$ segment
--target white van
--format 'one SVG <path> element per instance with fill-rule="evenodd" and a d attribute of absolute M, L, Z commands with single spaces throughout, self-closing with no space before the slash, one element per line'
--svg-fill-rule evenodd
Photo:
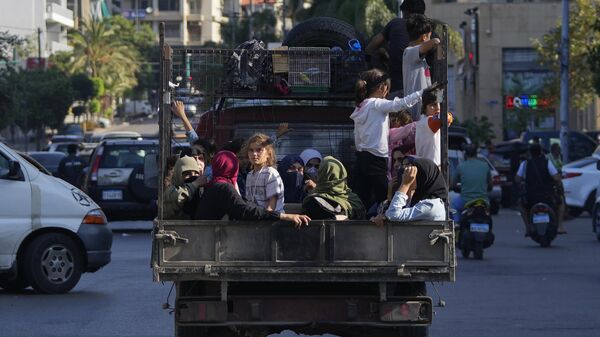
<path fill-rule="evenodd" d="M 97 204 L 80 190 L 60 179 L 48 175 L 42 167 L 38 168 L 4 144 L 0 142 L 0 287 L 9 290 L 20 290 L 30 286 L 40 293 L 65 293 L 72 289 L 78 282 L 83 272 L 94 272 L 110 262 L 111 257 L 112 233 L 108 227 L 106 217 Z"/>

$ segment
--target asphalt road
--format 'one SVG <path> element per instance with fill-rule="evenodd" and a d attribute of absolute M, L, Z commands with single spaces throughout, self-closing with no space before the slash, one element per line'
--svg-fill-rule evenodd
<path fill-rule="evenodd" d="M 502 211 L 501 216 L 495 217 L 496 244 L 485 252 L 484 261 L 465 260 L 460 257 L 456 283 L 436 286 L 447 307 L 437 308 L 430 336 L 435 337 L 459 336 L 464 337 L 515 337 L 600 336 L 600 244 L 593 235 L 589 216 L 570 221 L 566 225 L 569 234 L 558 237 L 551 248 L 543 249 L 523 236 L 520 219 L 514 211 Z M 85 274 L 72 292 L 65 295 L 49 296 L 37 295 L 30 291 L 20 294 L 10 294 L 0 290 L 0 336 L 12 337 L 31 336 L 97 337 L 104 336 L 173 336 L 172 316 L 161 307 L 168 295 L 170 284 L 153 283 L 149 266 L 150 236 L 147 232 L 116 233 L 113 248 L 113 262 L 95 274 Z M 429 286 L 429 293 L 437 303 L 435 291 Z"/>

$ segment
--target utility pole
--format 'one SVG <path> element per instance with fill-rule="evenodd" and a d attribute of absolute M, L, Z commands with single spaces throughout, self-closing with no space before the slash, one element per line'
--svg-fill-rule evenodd
<path fill-rule="evenodd" d="M 37 31 L 38 47 L 38 69 L 42 69 L 42 65 L 41 48 L 41 35 L 42 33 L 41 28 L 38 27 Z"/>
<path fill-rule="evenodd" d="M 569 161 L 569 140 L 568 136 L 569 124 L 569 76 L 568 72 L 569 68 L 569 0 L 562 0 L 562 19 L 561 42 L 561 64 L 560 68 L 561 72 L 560 76 L 560 136 L 561 148 L 564 160 L 565 163 Z"/>

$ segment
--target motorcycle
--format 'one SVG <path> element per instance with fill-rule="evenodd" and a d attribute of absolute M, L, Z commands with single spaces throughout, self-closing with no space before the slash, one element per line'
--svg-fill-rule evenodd
<path fill-rule="evenodd" d="M 558 224 L 556 214 L 548 203 L 542 202 L 537 202 L 530 208 L 529 219 L 530 223 L 529 236 L 532 240 L 540 244 L 541 247 L 549 247 L 551 243 L 557 235 Z"/>
<path fill-rule="evenodd" d="M 461 214 L 460 223 L 460 232 L 458 236 L 457 246 L 461 251 L 463 257 L 467 259 L 472 251 L 474 258 L 479 260 L 483 259 L 483 253 L 484 249 L 489 248 L 494 242 L 495 237 L 492 231 L 493 224 L 489 205 L 486 199 L 476 199 L 466 204 L 465 208 Z"/>

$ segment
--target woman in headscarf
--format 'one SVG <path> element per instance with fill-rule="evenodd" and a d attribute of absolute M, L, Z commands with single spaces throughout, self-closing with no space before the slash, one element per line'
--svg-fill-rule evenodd
<path fill-rule="evenodd" d="M 306 149 L 301 152 L 300 156 L 303 162 L 304 166 L 304 172 L 303 170 L 304 178 L 303 185 L 306 192 L 313 190 L 316 184 L 317 171 L 323 158 L 320 152 L 314 149 Z"/>
<path fill-rule="evenodd" d="M 442 220 L 446 220 L 447 213 L 445 207 L 445 203 L 447 196 L 447 186 L 442 174 L 437 166 L 433 161 L 425 158 L 418 158 L 406 157 L 403 167 L 400 171 L 398 179 L 401 183 L 394 195 L 386 212 L 384 217 L 379 216 L 371 219 L 378 225 L 383 225 L 383 220 L 388 219 L 392 221 L 400 221 L 431 220 L 435 221 Z M 408 201 L 411 194 L 410 205 Z"/>
<path fill-rule="evenodd" d="M 213 159 L 212 164 L 213 177 L 211 181 L 207 184 L 195 210 L 194 219 L 205 220 L 220 220 L 227 214 L 230 220 L 281 220 L 294 222 L 296 226 L 307 225 L 310 220 L 309 216 L 294 214 L 288 214 L 276 211 L 270 211 L 251 203 L 244 201 L 236 187 L 237 178 L 239 170 L 239 162 L 237 157 L 233 152 L 227 151 L 219 151 Z"/>
<path fill-rule="evenodd" d="M 322 161 L 317 172 L 317 177 L 316 186 L 312 193 L 305 198 L 303 204 L 303 212 L 313 219 L 334 219 L 342 217 L 350 219 L 364 219 L 366 212 L 364 206 L 358 197 L 347 185 L 347 171 L 341 162 L 333 157 L 327 156 Z"/>
<path fill-rule="evenodd" d="M 304 196 L 303 187 L 303 168 L 304 164 L 301 158 L 302 157 L 289 155 L 282 159 L 277 168 L 283 182 L 284 188 L 284 199 L 285 203 L 301 203 Z"/>
<path fill-rule="evenodd" d="M 201 176 L 203 167 L 199 166 L 197 161 L 192 157 L 188 156 L 184 156 L 176 160 L 170 181 L 166 187 L 164 194 L 165 198 L 165 218 L 174 220 L 181 219 L 190 219 L 192 214 L 193 200 L 196 195 L 200 195 L 202 190 L 201 187 L 206 183 L 206 179 Z"/>

